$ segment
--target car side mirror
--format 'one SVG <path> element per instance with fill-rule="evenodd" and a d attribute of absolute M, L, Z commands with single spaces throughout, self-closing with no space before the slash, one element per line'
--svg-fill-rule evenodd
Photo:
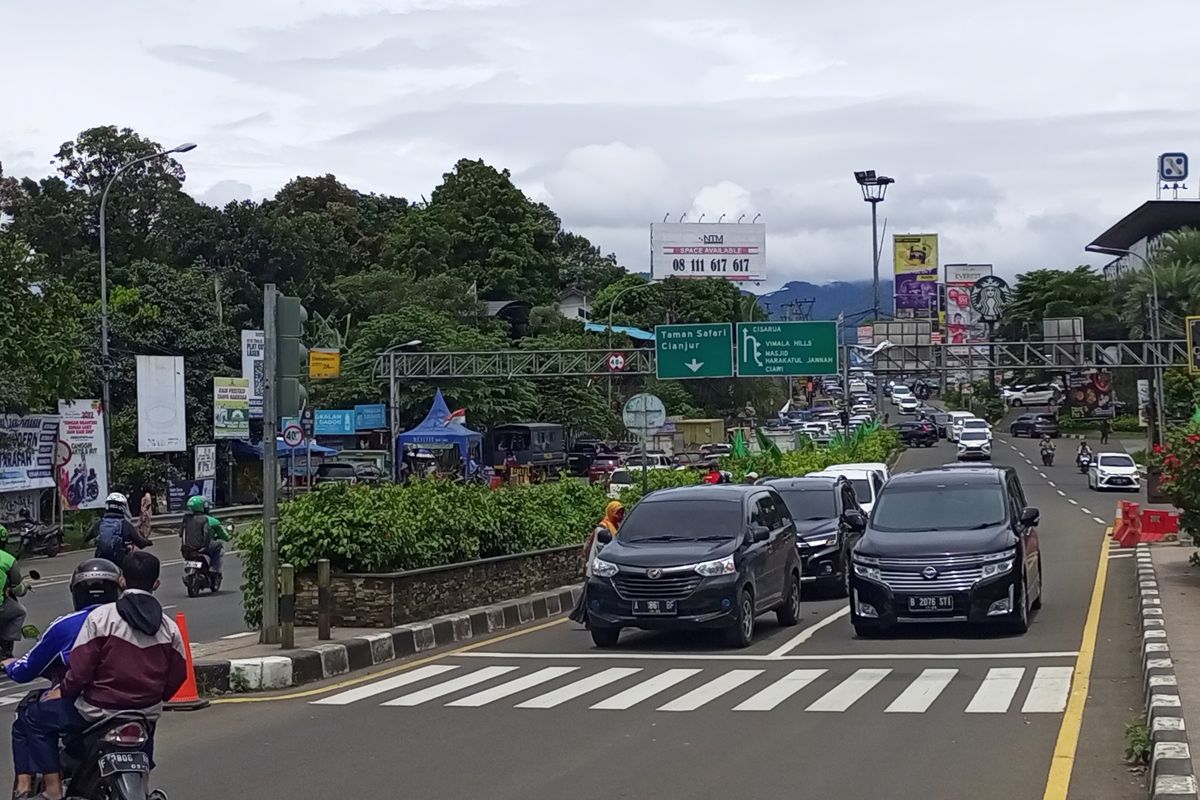
<path fill-rule="evenodd" d="M 860 511 L 851 509 L 843 512 L 842 519 L 852 530 L 859 532 L 864 531 L 867 523 L 866 516 Z"/>
<path fill-rule="evenodd" d="M 1021 524 L 1028 527 L 1037 525 L 1040 518 L 1040 510 L 1034 507 L 1025 507 L 1020 514 L 1020 520 Z"/>
<path fill-rule="evenodd" d="M 756 543 L 766 541 L 770 535 L 770 529 L 765 526 L 757 525 L 751 525 L 748 531 L 748 535 L 749 539 L 752 543 Z"/>
<path fill-rule="evenodd" d="M 597 538 L 598 542 L 604 545 L 610 544 L 613 539 L 612 533 L 609 530 L 605 529 L 598 534 Z"/>

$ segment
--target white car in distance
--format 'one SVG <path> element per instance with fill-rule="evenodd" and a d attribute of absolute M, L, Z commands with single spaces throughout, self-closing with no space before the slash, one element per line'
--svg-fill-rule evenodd
<path fill-rule="evenodd" d="M 891 399 L 894 404 L 899 405 L 900 401 L 905 398 L 911 398 L 915 401 L 916 399 L 910 387 L 902 384 L 895 384 L 891 390 Z"/>
<path fill-rule="evenodd" d="M 976 418 L 969 418 L 963 420 L 960 431 L 977 430 L 984 431 L 987 435 L 989 442 L 992 440 L 992 426 L 984 420 Z"/>
<path fill-rule="evenodd" d="M 1125 453 L 1101 452 L 1094 457 L 1088 470 L 1087 479 L 1089 489 L 1096 491 L 1107 489 L 1118 489 L 1135 492 L 1140 491 L 1140 474 L 1136 463 L 1131 456 Z"/>
<path fill-rule="evenodd" d="M 991 460 L 991 441 L 988 432 L 977 429 L 965 429 L 960 432 L 957 444 L 957 457 L 958 461 L 971 460 Z"/>
<path fill-rule="evenodd" d="M 917 398 L 911 394 L 900 398 L 897 403 L 899 413 L 907 415 L 915 415 L 920 404 Z"/>
<path fill-rule="evenodd" d="M 873 469 L 863 469 L 840 465 L 833 465 L 821 471 L 809 473 L 809 476 L 839 476 L 844 477 L 852 484 L 858 502 L 863 511 L 869 515 L 883 486 L 885 481 L 881 473 Z"/>

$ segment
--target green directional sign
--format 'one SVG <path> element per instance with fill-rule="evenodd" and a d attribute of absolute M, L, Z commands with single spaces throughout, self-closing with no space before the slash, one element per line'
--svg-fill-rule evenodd
<path fill-rule="evenodd" d="M 655 327 L 656 351 L 656 375 L 660 379 L 724 378 L 733 376 L 733 334 L 732 325 L 728 323 L 707 323 L 703 324 L 660 325 Z"/>
<path fill-rule="evenodd" d="M 838 374 L 838 354 L 837 323 L 832 321 L 799 321 L 795 322 L 765 322 L 737 323 L 737 372 L 740 377 L 769 377 Z"/>

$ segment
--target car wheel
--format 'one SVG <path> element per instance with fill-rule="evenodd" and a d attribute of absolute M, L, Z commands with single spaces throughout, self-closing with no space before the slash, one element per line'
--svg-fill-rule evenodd
<path fill-rule="evenodd" d="M 739 593 L 737 612 L 733 626 L 726 631 L 727 644 L 732 647 L 743 648 L 750 646 L 753 641 L 755 622 L 754 598 L 748 590 L 744 589 Z"/>
<path fill-rule="evenodd" d="M 1024 404 L 1020 398 L 1013 398 L 1010 404 L 1014 407 L 1020 407 Z"/>
<path fill-rule="evenodd" d="M 1029 624 L 1029 607 L 1027 599 L 1027 593 L 1028 587 L 1026 578 L 1024 576 L 1019 588 L 1019 595 L 1016 599 L 1018 608 L 1014 611 L 1014 615 L 1009 624 L 1010 630 L 1013 633 L 1019 635 L 1025 634 L 1028 630 Z"/>
<path fill-rule="evenodd" d="M 1032 610 L 1037 611 L 1041 609 L 1043 604 L 1043 574 L 1040 554 L 1038 557 L 1038 582 L 1037 587 L 1038 589 L 1037 596 L 1031 606 Z"/>
<path fill-rule="evenodd" d="M 801 603 L 801 590 L 799 576 L 792 572 L 785 588 L 785 599 L 776 612 L 778 623 L 785 627 L 797 625 L 800 619 Z"/>
<path fill-rule="evenodd" d="M 618 641 L 621 629 L 616 627 L 597 627 L 593 626 L 590 630 L 591 636 L 595 645 L 600 648 L 610 648 L 616 645 Z"/>

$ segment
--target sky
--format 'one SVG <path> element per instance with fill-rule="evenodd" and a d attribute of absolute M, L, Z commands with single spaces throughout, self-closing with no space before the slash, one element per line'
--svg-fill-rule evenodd
<path fill-rule="evenodd" d="M 125 125 L 166 146 L 192 140 L 200 147 L 179 158 L 189 174 L 185 189 L 207 204 L 268 197 L 294 176 L 332 173 L 357 190 L 426 198 L 459 157 L 480 158 L 509 171 L 525 193 L 550 205 L 572 229 L 637 272 L 647 270 L 649 224 L 654 221 L 760 215 L 767 228 L 768 290 L 785 282 L 869 279 L 871 272 L 870 216 L 852 172 L 871 168 L 896 179 L 879 211 L 887 234 L 937 232 L 944 262 L 992 263 L 1006 277 L 1028 269 L 1104 263 L 1082 247 L 1154 193 L 1156 154 L 1190 148 L 1200 134 L 1200 76 L 1186 35 L 1200 24 L 1196 0 L 947 1 L 684 0 L 339 0 L 207 0 L 203 3 L 63 0 L 41 3 L 0 0 L 7 65 L 0 77 L 0 161 L 7 175 L 43 176 L 58 145 L 95 124 Z"/>

